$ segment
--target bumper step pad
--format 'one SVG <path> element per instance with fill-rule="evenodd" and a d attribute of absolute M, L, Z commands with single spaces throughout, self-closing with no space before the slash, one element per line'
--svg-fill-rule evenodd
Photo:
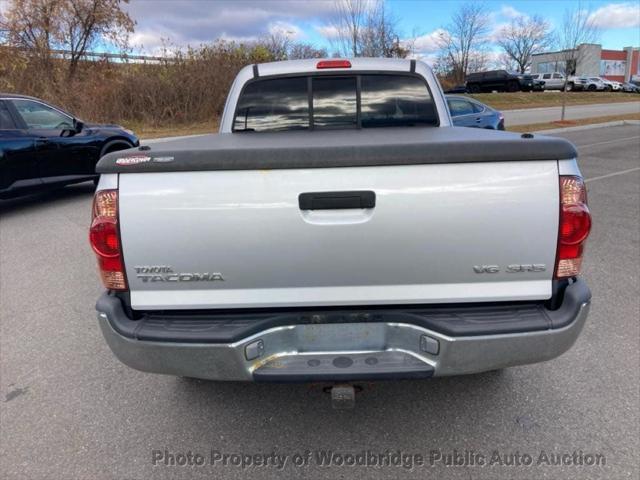
<path fill-rule="evenodd" d="M 312 353 L 278 357 L 261 366 L 252 372 L 255 381 L 266 382 L 298 382 L 331 381 L 378 380 L 389 379 L 414 379 L 431 377 L 435 369 L 429 364 L 412 355 L 397 351 L 383 351 L 367 353 Z"/>

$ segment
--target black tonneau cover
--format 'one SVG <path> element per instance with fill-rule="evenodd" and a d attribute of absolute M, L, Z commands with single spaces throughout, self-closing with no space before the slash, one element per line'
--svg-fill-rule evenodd
<path fill-rule="evenodd" d="M 326 130 L 259 133 L 251 132 L 204 135 L 154 144 L 148 150 L 132 149 L 108 154 L 99 161 L 96 168 L 97 173 L 131 173 L 230 170 L 285 169 L 460 163 L 573 159 L 577 157 L 577 151 L 569 141 L 559 138 L 536 135 L 531 136 L 514 133 L 461 127 L 396 127 L 355 130 Z"/>

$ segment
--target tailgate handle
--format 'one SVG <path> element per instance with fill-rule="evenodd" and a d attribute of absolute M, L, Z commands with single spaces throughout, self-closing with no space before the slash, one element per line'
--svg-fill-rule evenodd
<path fill-rule="evenodd" d="M 353 209 L 374 208 L 376 199 L 375 191 L 338 191 L 336 192 L 313 192 L 303 193 L 299 195 L 299 208 L 302 210 L 318 210 L 341 209 Z"/>

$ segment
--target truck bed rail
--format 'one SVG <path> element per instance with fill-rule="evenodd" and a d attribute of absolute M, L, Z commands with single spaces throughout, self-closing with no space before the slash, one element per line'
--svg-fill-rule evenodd
<path fill-rule="evenodd" d="M 97 173 L 134 173 L 200 171 L 322 168 L 490 162 L 557 160 L 577 158 L 575 146 L 565 139 L 535 135 L 509 133 L 459 127 L 403 127 L 354 130 L 326 130 L 255 133 L 214 134 L 166 142 L 148 147 L 117 152 L 104 156 L 96 166 Z"/>

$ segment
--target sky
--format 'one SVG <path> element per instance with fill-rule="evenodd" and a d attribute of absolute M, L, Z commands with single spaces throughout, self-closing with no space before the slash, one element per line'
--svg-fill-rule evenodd
<path fill-rule="evenodd" d="M 295 40 L 311 43 L 318 47 L 325 47 L 331 54 L 335 49 L 331 43 L 331 19 L 335 12 L 334 0 L 131 0 L 127 8 L 138 25 L 131 39 L 136 51 L 156 54 L 163 40 L 175 46 L 198 45 L 220 38 L 237 41 L 252 41 L 275 31 L 285 32 Z M 415 38 L 414 44 L 418 55 L 426 59 L 434 57 L 437 48 L 435 40 L 438 30 L 446 26 L 452 14 L 461 4 L 456 0 L 387 0 L 387 6 L 396 18 L 402 39 Z M 588 2 L 582 0 L 581 6 L 588 9 L 601 29 L 600 42 L 604 48 L 613 49 L 640 45 L 640 0 L 624 1 L 595 0 Z M 541 15 L 554 26 L 561 25 L 564 9 L 577 6 L 577 0 L 488 0 L 483 2 L 491 17 L 493 30 L 498 29 L 519 15 Z"/>

